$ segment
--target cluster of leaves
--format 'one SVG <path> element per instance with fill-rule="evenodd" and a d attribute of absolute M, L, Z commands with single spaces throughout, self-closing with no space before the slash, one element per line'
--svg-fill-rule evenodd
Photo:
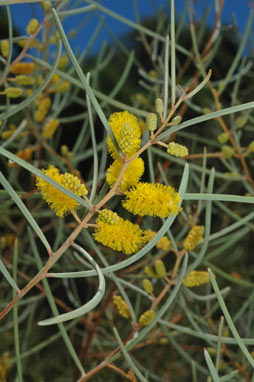
<path fill-rule="evenodd" d="M 250 92 L 253 73 L 251 58 L 242 56 L 252 27 L 253 11 L 251 11 L 243 40 L 233 46 L 235 54 L 225 52 L 225 40 L 220 22 L 223 1 L 215 1 L 217 16 L 213 29 L 207 30 L 205 18 L 200 24 L 193 22 L 191 10 L 187 6 L 174 29 L 174 0 L 170 10 L 162 7 L 152 21 L 132 23 L 134 30 L 125 45 L 114 35 L 115 46 L 109 48 L 105 43 L 97 57 L 87 59 L 88 48 L 76 58 L 62 26 L 62 21 L 77 14 L 100 12 L 128 24 L 126 20 L 93 0 L 87 0 L 88 5 L 72 9 L 72 2 L 56 3 L 54 10 L 50 1 L 42 1 L 43 20 L 30 20 L 26 36 L 13 37 L 11 6 L 6 6 L 9 34 L 1 43 L 1 166 L 0 181 L 3 187 L 0 191 L 1 204 L 0 269 L 4 276 L 1 281 L 1 331 L 0 380 L 62 380 L 119 380 L 119 375 L 125 381 L 179 381 L 222 380 L 251 381 L 254 363 L 250 347 L 254 345 L 252 318 L 253 307 L 252 278 L 254 270 L 249 249 L 252 243 L 253 217 L 250 207 L 254 202 L 253 158 L 254 148 L 252 133 L 254 118 Z M 104 25 L 104 21 L 100 21 L 87 47 L 91 45 Z M 12 52 L 17 44 L 22 49 L 15 58 Z M 133 1 L 136 14 L 139 21 L 137 3 Z M 186 12 L 191 25 L 185 25 Z M 62 42 L 67 52 L 62 53 Z"/>

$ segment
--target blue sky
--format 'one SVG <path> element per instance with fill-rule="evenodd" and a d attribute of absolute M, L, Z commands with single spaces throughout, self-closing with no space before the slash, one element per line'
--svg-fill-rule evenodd
<path fill-rule="evenodd" d="M 86 12 L 81 15 L 70 16 L 62 23 L 66 32 L 73 30 L 86 18 L 88 18 L 84 26 L 76 37 L 71 42 L 72 47 L 78 47 L 81 51 L 86 48 L 87 44 L 99 22 L 98 16 L 94 15 L 90 15 Z M 240 35 L 243 35 L 250 11 L 250 3 L 254 3 L 253 1 L 243 0 L 225 0 L 222 16 L 222 22 L 229 24 L 236 23 L 239 29 Z M 14 25 L 19 29 L 20 33 L 25 34 L 25 28 L 29 20 L 35 16 L 41 21 L 43 17 L 43 13 L 37 4 L 17 4 L 10 6 L 12 16 Z M 129 20 L 136 21 L 136 19 L 132 0 L 102 0 L 101 4 L 111 10 L 118 13 Z M 156 7 L 166 6 L 169 10 L 169 0 L 136 0 L 139 12 L 141 17 L 153 15 Z M 109 16 L 105 16 L 105 22 L 110 28 L 114 34 L 119 35 L 128 31 L 131 28 Z M 107 31 L 103 28 L 98 36 L 92 50 L 93 53 L 98 51 L 101 45 L 104 40 L 112 41 Z M 198 19 L 202 14 L 204 9 L 206 9 L 206 4 L 212 5 L 212 0 L 192 0 L 195 4 L 196 16 Z M 175 0 L 176 12 L 182 13 L 186 0 Z M 208 21 L 211 26 L 215 19 L 215 12 L 211 11 Z M 86 1 L 82 1 L 80 6 L 86 5 Z"/>

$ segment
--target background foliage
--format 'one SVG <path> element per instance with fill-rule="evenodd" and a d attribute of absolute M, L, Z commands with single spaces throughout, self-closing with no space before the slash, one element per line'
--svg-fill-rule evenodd
<path fill-rule="evenodd" d="M 5 0 L 2 10 L 8 23 L 8 36 L 2 34 L 14 51 L 1 56 L 1 171 L 0 210 L 1 238 L 1 329 L 0 377 L 2 381 L 87 381 L 193 381 L 253 381 L 253 276 L 254 270 L 251 250 L 253 242 L 253 145 L 253 48 L 244 55 L 253 27 L 253 10 L 251 10 L 243 39 L 239 40 L 236 31 L 220 25 L 220 17 L 223 1 L 214 1 L 217 16 L 212 29 L 207 28 L 205 15 L 200 21 L 192 21 L 192 7 L 186 2 L 185 12 L 176 21 L 176 29 L 172 29 L 174 17 L 170 3 L 152 18 L 132 24 L 133 31 L 121 39 L 114 35 L 115 45 L 104 44 L 97 57 L 89 57 L 86 52 L 73 54 L 61 26 L 64 18 L 71 18 L 72 13 L 112 12 L 99 3 L 89 0 L 72 8 L 68 1 L 54 3 L 54 12 L 49 1 L 43 3 L 45 17 L 32 35 L 19 36 L 12 30 L 11 3 Z M 190 154 L 182 159 L 171 155 L 160 144 L 152 144 L 142 155 L 146 168 L 142 181 L 171 184 L 179 191 L 183 201 L 181 214 L 166 219 L 132 216 L 121 205 L 122 195 L 116 195 L 106 203 L 106 207 L 146 229 L 159 233 L 137 254 L 127 256 L 96 243 L 92 236 L 93 228 L 80 229 L 73 248 L 67 240 L 80 225 L 71 215 L 58 218 L 43 200 L 35 185 L 35 176 L 44 176 L 39 170 L 52 163 L 63 172 L 70 172 L 79 177 L 88 187 L 90 202 L 98 204 L 109 191 L 105 178 L 106 170 L 112 162 L 107 152 L 106 135 L 111 131 L 107 120 L 112 113 L 126 110 L 136 115 L 143 130 L 143 145 L 150 140 L 146 124 L 147 113 L 156 112 L 155 101 L 159 96 L 165 102 L 164 117 L 175 107 L 171 103 L 174 92 L 178 101 L 182 89 L 175 87 L 175 82 L 189 93 L 206 78 L 209 68 L 213 70 L 210 80 L 191 98 L 183 101 L 173 116 L 182 116 L 182 122 L 167 127 L 157 140 L 167 145 L 172 140 L 187 147 Z M 10 71 L 15 62 L 35 62 L 35 69 L 31 76 L 36 81 L 30 86 L 14 84 L 24 92 L 20 98 L 8 98 L 4 91 L 13 84 L 14 74 Z M 211 282 L 192 288 L 182 285 L 183 278 L 192 270 L 206 271 L 209 266 Z M 187 252 L 182 245 L 191 227 L 204 225 L 204 239 L 192 250 Z M 123 297 L 130 310 L 130 319 L 123 318 L 112 302 L 115 295 Z M 163 260 L 167 275 L 149 277 L 146 266 L 154 267 L 157 260 Z M 49 140 L 42 134 L 49 119 L 58 119 L 59 125 Z M 69 195 L 83 204 L 77 214 L 81 220 L 89 214 L 89 203 L 69 191 Z M 147 327 L 139 324 L 139 317 L 150 308 L 156 312 L 155 318 Z M 171 242 L 171 249 L 163 250 L 155 245 L 165 234 Z M 153 294 L 145 292 L 142 281 L 148 278 L 153 286 Z M 93 43 L 103 23 L 103 19 L 86 46 Z M 48 264 L 49 277 L 40 277 L 39 271 Z M 50 249 L 59 255 L 55 264 L 50 258 Z M 41 101 L 50 97 L 51 105 L 46 110 Z M 106 287 L 98 290 L 98 282 L 104 278 Z M 63 323 L 60 315 L 69 312 L 68 321 Z M 38 118 L 38 110 L 46 113 L 42 119 Z M 94 295 L 97 306 L 91 306 Z M 114 14 L 123 23 L 129 22 Z M 75 309 L 84 309 L 77 316 Z"/>

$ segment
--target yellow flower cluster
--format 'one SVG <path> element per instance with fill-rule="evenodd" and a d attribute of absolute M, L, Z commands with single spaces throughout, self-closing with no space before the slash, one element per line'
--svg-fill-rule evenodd
<path fill-rule="evenodd" d="M 10 71 L 15 74 L 32 74 L 34 72 L 35 64 L 32 62 L 20 62 L 16 63 L 12 66 L 11 67 Z"/>
<path fill-rule="evenodd" d="M 49 110 L 51 105 L 51 98 L 41 94 L 40 96 L 36 98 L 35 103 L 37 108 L 34 114 L 34 118 L 36 122 L 42 122 L 45 118 L 48 113 Z"/>
<path fill-rule="evenodd" d="M 58 67 L 60 69 L 61 69 L 67 66 L 67 65 L 69 61 L 68 57 L 66 53 L 63 53 L 60 58 L 59 60 Z"/>
<path fill-rule="evenodd" d="M 168 145 L 167 151 L 170 155 L 178 157 L 184 157 L 188 155 L 189 154 L 188 149 L 188 148 L 184 146 L 174 142 L 170 142 Z"/>
<path fill-rule="evenodd" d="M 143 326 L 147 326 L 148 325 L 152 322 L 156 315 L 156 313 L 155 312 L 151 310 L 148 310 L 142 314 L 139 319 L 139 324 Z"/>
<path fill-rule="evenodd" d="M 197 226 L 192 227 L 188 234 L 186 238 L 184 239 L 183 244 L 184 249 L 189 250 L 189 251 L 194 250 L 198 243 L 202 241 L 203 239 L 204 228 L 205 227 L 196 225 Z"/>
<path fill-rule="evenodd" d="M 196 270 L 192 271 L 183 279 L 182 283 L 187 287 L 192 287 L 201 285 L 209 282 L 210 280 L 209 273 L 206 271 L 194 271 Z"/>
<path fill-rule="evenodd" d="M 148 277 L 153 278 L 162 278 L 166 277 L 166 269 L 164 264 L 162 260 L 156 260 L 154 266 L 154 268 L 150 266 L 146 266 L 144 269 L 144 272 Z"/>
<path fill-rule="evenodd" d="M 141 141 L 141 133 L 139 125 L 136 117 L 127 111 L 123 111 L 125 112 L 121 112 L 113 113 L 110 117 L 108 122 L 120 147 L 120 141 L 125 148 L 124 140 L 128 141 L 128 153 L 129 157 L 136 153 L 140 147 Z M 107 138 L 108 148 L 109 152 L 114 159 L 118 159 L 119 156 L 112 141 L 108 134 Z M 129 138 L 131 134 L 131 139 Z"/>
<path fill-rule="evenodd" d="M 127 318 L 127 319 L 131 317 L 130 314 L 129 308 L 127 304 L 122 298 L 121 296 L 113 296 L 113 303 L 118 311 L 118 312 L 122 317 Z"/>
<path fill-rule="evenodd" d="M 43 129 L 43 130 L 42 134 L 45 139 L 50 139 L 54 134 L 59 125 L 59 121 L 56 119 L 52 119 L 48 122 L 47 122 Z"/>
<path fill-rule="evenodd" d="M 136 187 L 130 190 L 125 192 L 126 198 L 123 202 L 123 207 L 134 214 L 137 214 L 141 216 L 147 215 L 150 216 L 157 216 L 163 218 L 167 218 L 171 213 L 177 215 L 181 209 L 178 205 L 181 201 L 179 194 L 175 191 L 173 187 L 160 184 L 144 183 L 141 182 L 136 185 Z"/>
<path fill-rule="evenodd" d="M 1 138 L 4 140 L 6 140 L 11 137 L 16 130 L 17 129 L 15 124 L 10 124 L 9 129 L 7 130 L 2 132 L 1 134 Z"/>
<path fill-rule="evenodd" d="M 16 98 L 20 97 L 23 93 L 23 90 L 21 88 L 13 87 L 7 87 L 3 92 L 3 94 L 5 94 L 7 98 Z"/>
<path fill-rule="evenodd" d="M 17 41 L 17 45 L 23 48 L 24 47 L 28 44 L 28 48 L 30 49 L 32 48 L 36 48 L 43 49 L 43 45 L 41 44 L 40 43 L 40 42 L 33 39 L 34 40 L 29 40 L 29 38 L 25 38 L 21 39 Z"/>
<path fill-rule="evenodd" d="M 9 53 L 9 41 L 7 40 L 2 40 L 1 43 L 0 47 L 1 49 L 1 53 L 3 57 L 7 58 Z"/>
<path fill-rule="evenodd" d="M 32 77 L 25 75 L 19 75 L 15 77 L 15 82 L 16 82 L 21 85 L 30 85 L 34 84 L 35 80 L 34 77 Z"/>
<path fill-rule="evenodd" d="M 165 250 L 165 251 L 170 249 L 171 247 L 171 243 L 167 236 L 164 236 L 157 242 L 156 247 L 159 249 Z M 151 241 L 152 239 L 156 234 L 157 233 L 153 231 L 149 229 L 150 230 L 145 230 L 144 233 L 148 241 Z"/>
<path fill-rule="evenodd" d="M 68 91 L 71 85 L 70 82 L 65 80 L 66 81 L 62 81 L 58 83 L 60 84 L 56 84 L 56 87 L 54 89 L 55 92 L 60 93 L 64 93 Z"/>
<path fill-rule="evenodd" d="M 36 184 L 37 188 L 41 191 L 42 197 L 49 205 L 51 209 L 55 212 L 57 216 L 61 217 L 77 208 L 80 204 L 62 192 L 57 189 L 41 178 L 37 176 L 36 179 Z M 48 176 L 77 195 L 83 197 L 85 197 L 88 192 L 84 184 L 81 183 L 79 179 L 75 176 L 69 173 L 60 174 L 58 169 L 55 166 L 51 165 L 46 169 L 41 170 Z"/>
<path fill-rule="evenodd" d="M 140 158 L 136 158 L 138 159 L 133 160 L 129 166 L 128 166 L 123 175 L 120 184 L 120 188 L 123 192 L 127 190 L 131 187 L 136 185 L 143 174 L 144 172 L 144 163 L 142 159 Z M 108 184 L 112 187 L 115 182 L 116 181 L 121 170 L 123 164 L 120 158 L 115 160 L 107 170 L 106 175 L 106 180 Z"/>
<path fill-rule="evenodd" d="M 97 225 L 94 234 L 95 240 L 117 251 L 121 251 L 126 254 L 131 254 L 136 252 L 146 244 L 146 240 L 142 231 L 137 224 L 134 224 L 127 220 L 125 220 L 119 217 L 117 224 L 108 223 L 102 220 L 100 214 L 96 221 Z M 116 217 L 114 214 L 114 220 Z"/>

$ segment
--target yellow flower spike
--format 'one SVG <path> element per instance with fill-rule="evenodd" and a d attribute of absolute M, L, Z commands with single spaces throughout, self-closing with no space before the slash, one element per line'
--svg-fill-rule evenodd
<path fill-rule="evenodd" d="M 177 215 L 181 209 L 178 205 L 181 201 L 180 197 L 173 187 L 164 185 L 158 183 L 154 184 L 150 183 L 143 183 L 141 182 L 136 185 L 136 187 L 130 190 L 125 192 L 126 198 L 122 203 L 123 207 L 127 209 L 128 211 L 141 216 L 147 215 L 150 216 L 156 216 L 164 218 L 168 217 L 172 213 Z"/>
<path fill-rule="evenodd" d="M 133 136 L 132 147 L 128 153 L 130 157 L 131 156 L 136 153 L 139 148 L 141 144 L 141 133 L 137 118 L 133 115 L 126 111 L 114 113 L 110 116 L 108 121 L 111 128 L 118 143 L 119 144 L 121 138 L 120 133 L 124 126 L 128 125 L 132 128 Z M 111 155 L 114 159 L 118 159 L 119 156 L 109 135 L 107 135 L 108 150 Z"/>
<path fill-rule="evenodd" d="M 87 196 L 88 191 L 85 185 L 82 183 L 81 182 L 78 177 L 70 173 L 67 173 L 67 172 L 62 175 L 62 185 L 73 192 L 74 193 L 79 196 L 85 198 L 86 194 Z"/>
<path fill-rule="evenodd" d="M 166 269 L 163 261 L 161 260 L 156 260 L 155 263 L 155 269 L 158 277 L 162 278 L 166 277 Z"/>
<path fill-rule="evenodd" d="M 227 145 L 223 145 L 225 146 L 222 146 L 222 152 L 225 159 L 229 159 L 233 156 L 235 152 L 233 148 Z"/>
<path fill-rule="evenodd" d="M 159 249 L 161 249 L 165 251 L 169 250 L 171 247 L 171 241 L 165 236 L 164 236 L 157 242 L 156 247 Z"/>
<path fill-rule="evenodd" d="M 166 236 L 164 236 L 157 242 L 156 246 L 158 249 L 169 250 L 171 247 L 171 243 Z M 152 240 L 152 239 L 156 234 L 157 233 L 153 231 L 149 229 L 150 230 L 145 230 L 144 233 L 148 241 Z"/>
<path fill-rule="evenodd" d="M 41 98 L 40 96 L 37 100 L 36 98 L 36 104 L 38 108 L 38 110 L 47 110 L 47 112 L 50 107 L 51 105 L 51 98 L 49 97 L 45 97 L 41 99 Z"/>
<path fill-rule="evenodd" d="M 99 212 L 99 215 L 96 221 L 97 222 L 101 221 L 108 224 L 113 225 L 119 224 L 121 220 L 121 219 L 116 213 L 112 211 L 107 209 L 104 209 Z"/>
<path fill-rule="evenodd" d="M 142 282 L 143 289 L 149 294 L 152 294 L 153 292 L 153 286 L 151 282 L 149 281 L 151 280 L 146 279 L 145 278 Z"/>
<path fill-rule="evenodd" d="M 139 324 L 143 326 L 147 326 L 148 325 L 152 322 L 156 315 L 156 313 L 155 312 L 151 310 L 148 310 L 142 314 L 139 319 Z"/>
<path fill-rule="evenodd" d="M 50 97 L 46 97 L 42 94 L 41 96 L 36 98 L 35 103 L 37 107 L 37 109 L 34 114 L 34 118 L 36 122 L 42 122 L 45 118 L 50 108 L 51 104 L 51 99 Z"/>
<path fill-rule="evenodd" d="M 148 241 L 151 241 L 156 234 L 157 233 L 149 229 L 147 230 L 145 230 L 144 233 Z"/>
<path fill-rule="evenodd" d="M 69 81 L 62 81 L 60 84 L 55 87 L 54 91 L 58 93 L 64 93 L 68 91 L 71 85 Z"/>
<path fill-rule="evenodd" d="M 19 75 L 15 77 L 15 82 L 16 82 L 21 85 L 30 85 L 34 84 L 35 80 L 33 77 L 30 77 L 26 75 Z"/>
<path fill-rule="evenodd" d="M 23 49 L 27 44 L 29 40 L 29 44 L 28 47 L 29 49 L 33 48 L 37 48 L 42 49 L 43 47 L 43 46 L 39 41 L 33 40 L 32 41 L 27 38 L 26 38 L 19 40 L 16 42 L 18 46 L 22 47 Z"/>
<path fill-rule="evenodd" d="M 127 190 L 131 187 L 135 186 L 139 181 L 144 172 L 144 163 L 142 159 L 140 158 L 136 158 L 138 159 L 133 160 L 127 168 L 124 173 L 121 180 L 120 184 L 120 188 L 123 192 Z M 117 179 L 123 165 L 121 159 L 116 159 L 110 166 L 107 170 L 106 175 L 106 180 L 108 184 L 112 187 Z"/>
<path fill-rule="evenodd" d="M 26 28 L 26 31 L 28 35 L 32 35 L 37 29 L 39 25 L 39 23 L 37 19 L 34 18 L 30 20 Z"/>
<path fill-rule="evenodd" d="M 187 287 L 192 287 L 201 285 L 209 282 L 210 280 L 209 273 L 206 271 L 194 271 L 196 270 L 192 271 L 183 279 L 182 283 Z"/>
<path fill-rule="evenodd" d="M 113 303 L 118 311 L 118 312 L 122 317 L 127 318 L 127 319 L 131 317 L 128 305 L 127 304 L 122 298 L 121 296 L 113 296 Z"/>
<path fill-rule="evenodd" d="M 59 125 L 59 121 L 56 119 L 52 119 L 44 126 L 42 134 L 45 139 L 50 139 L 54 134 Z"/>
<path fill-rule="evenodd" d="M 171 155 L 178 157 L 184 157 L 188 155 L 189 154 L 188 149 L 188 148 L 184 146 L 174 142 L 170 142 L 168 145 L 167 150 L 167 152 Z"/>
<path fill-rule="evenodd" d="M 95 240 L 108 247 L 112 248 L 113 250 L 120 251 L 128 255 L 136 252 L 140 249 L 146 244 L 146 240 L 143 234 L 143 232 L 137 224 L 134 224 L 127 220 L 125 220 L 119 217 L 119 222 L 116 224 L 112 224 L 101 221 L 99 217 L 96 221 L 97 225 L 94 234 Z"/>
<path fill-rule="evenodd" d="M 200 226 L 196 225 L 197 226 L 192 227 L 188 234 L 186 238 L 184 239 L 183 244 L 184 249 L 189 250 L 189 251 L 194 250 L 198 243 L 202 241 L 203 240 L 204 226 Z"/>
<path fill-rule="evenodd" d="M 134 132 L 132 126 L 128 124 L 124 124 L 121 130 L 119 135 L 120 137 L 119 142 L 119 146 L 123 154 L 127 154 L 131 152 L 133 147 L 134 141 Z"/>
<path fill-rule="evenodd" d="M 69 61 L 68 57 L 66 53 L 63 53 L 59 60 L 58 67 L 60 69 L 61 69 L 67 66 Z"/>
<path fill-rule="evenodd" d="M 41 178 L 37 176 L 36 179 L 36 186 L 41 191 L 42 197 L 49 205 L 51 209 L 55 212 L 57 216 L 62 217 L 66 214 L 76 209 L 80 204 L 62 192 L 57 189 Z M 44 169 L 41 171 L 60 184 L 73 192 L 77 195 L 84 197 L 87 193 L 86 187 L 81 183 L 79 179 L 70 173 L 60 174 L 59 170 L 55 166 L 51 165 L 46 169 Z"/>
<path fill-rule="evenodd" d="M 3 57 L 7 58 L 9 53 L 9 41 L 7 40 L 2 40 L 1 43 L 0 47 L 1 49 L 1 53 Z"/>
<path fill-rule="evenodd" d="M 5 94 L 7 98 L 18 98 L 23 94 L 23 90 L 20 88 L 12 87 L 8 87 L 4 90 L 3 94 Z"/>
<path fill-rule="evenodd" d="M 53 84 L 57 83 L 60 79 L 60 77 L 57 73 L 53 73 L 55 74 L 53 75 L 51 80 L 50 83 Z"/>
<path fill-rule="evenodd" d="M 14 73 L 15 74 L 32 74 L 34 70 L 35 66 L 36 65 L 32 62 L 19 62 L 17 63 L 16 63 L 11 67 L 10 72 Z"/>

